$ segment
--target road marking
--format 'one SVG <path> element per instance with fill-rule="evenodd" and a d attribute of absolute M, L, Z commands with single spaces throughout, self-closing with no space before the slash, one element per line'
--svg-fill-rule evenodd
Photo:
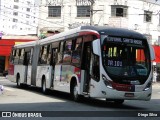
<path fill-rule="evenodd" d="M 16 91 L 11 88 L 4 86 L 4 90 L 11 91 Z"/>

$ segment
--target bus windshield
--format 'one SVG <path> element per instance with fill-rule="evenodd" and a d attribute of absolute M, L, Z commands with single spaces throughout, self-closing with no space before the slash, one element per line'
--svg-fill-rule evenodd
<path fill-rule="evenodd" d="M 147 41 L 138 39 L 128 38 L 115 37 L 111 36 L 107 36 L 103 35 L 104 36 L 101 36 L 102 49 L 103 63 L 104 68 L 109 76 L 113 81 L 117 81 L 119 83 L 127 83 L 131 84 L 131 82 L 133 79 L 135 83 L 133 84 L 143 84 L 148 76 L 150 71 L 150 60 L 149 51 L 147 43 Z"/>

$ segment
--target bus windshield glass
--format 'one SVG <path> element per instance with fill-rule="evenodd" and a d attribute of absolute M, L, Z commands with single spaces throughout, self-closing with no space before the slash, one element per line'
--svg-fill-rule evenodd
<path fill-rule="evenodd" d="M 149 49 L 147 43 L 147 41 L 143 39 L 139 39 L 127 38 L 118 37 L 102 35 L 101 37 L 102 49 L 102 53 L 103 59 L 102 57 L 103 63 L 104 69 L 105 69 L 107 73 L 111 78 L 114 81 L 118 80 L 120 84 L 126 82 L 131 83 L 131 80 L 137 80 L 137 83 L 135 84 L 142 84 L 146 81 L 143 81 L 148 77 L 150 70 L 150 62 Z"/>

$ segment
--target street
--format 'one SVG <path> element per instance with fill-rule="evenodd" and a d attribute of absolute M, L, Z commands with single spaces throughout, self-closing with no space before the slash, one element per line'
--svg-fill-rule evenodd
<path fill-rule="evenodd" d="M 1 112 L 6 111 L 14 111 L 18 112 L 27 111 L 47 111 L 49 116 L 47 117 L 61 117 L 59 113 L 56 113 L 62 111 L 64 112 L 64 120 L 67 113 L 69 117 L 76 117 L 76 116 L 80 118 L 81 117 L 86 116 L 86 119 L 90 119 L 87 117 L 96 117 L 96 115 L 102 118 L 103 118 L 103 113 L 109 113 L 109 115 L 104 116 L 105 117 L 124 117 L 128 120 L 129 115 L 123 115 L 121 116 L 120 113 L 125 112 L 130 115 L 131 112 L 131 117 L 133 117 L 132 114 L 136 114 L 138 118 L 141 119 L 145 117 L 145 113 L 152 113 L 154 119 L 159 118 L 157 117 L 156 117 L 157 111 L 160 113 L 160 83 L 157 83 L 153 84 L 153 88 L 152 99 L 149 101 L 137 101 L 133 100 L 133 101 L 126 100 L 123 104 L 118 106 L 110 102 L 105 102 L 104 100 L 100 100 L 90 99 L 85 98 L 79 103 L 72 101 L 69 94 L 64 93 L 55 91 L 49 91 L 47 95 L 42 94 L 40 88 L 33 87 L 23 88 L 18 88 L 16 87 L 16 83 L 13 83 L 9 81 L 5 78 L 4 77 L 0 77 L 0 85 L 4 85 L 4 90 L 3 94 L 0 95 L 0 110 Z M 138 117 L 138 112 L 136 111 L 140 111 L 140 117 Z M 66 113 L 63 111 L 70 111 L 71 112 Z M 53 115 L 48 111 L 52 111 Z M 157 115 L 158 116 L 160 116 L 160 114 Z M 149 120 L 149 118 L 147 115 L 146 118 L 148 117 Z M 80 111 L 82 112 L 77 112 Z M 117 111 L 116 113 L 114 112 Z M 76 115 L 71 115 L 74 114 Z M 88 116 L 86 115 L 89 114 Z"/>

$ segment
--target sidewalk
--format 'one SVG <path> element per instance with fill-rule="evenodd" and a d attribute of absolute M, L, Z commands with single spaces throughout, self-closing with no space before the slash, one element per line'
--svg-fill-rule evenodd
<path fill-rule="evenodd" d="M 155 82 L 157 83 L 152 83 L 152 87 L 153 89 L 155 88 L 159 89 L 158 88 L 160 89 L 160 82 Z"/>

